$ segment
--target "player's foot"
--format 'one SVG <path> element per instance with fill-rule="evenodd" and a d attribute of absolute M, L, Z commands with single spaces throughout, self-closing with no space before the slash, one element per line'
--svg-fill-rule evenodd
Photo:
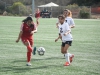
<path fill-rule="evenodd" d="M 35 46 L 32 53 L 33 53 L 34 56 L 36 53 L 36 47 Z"/>
<path fill-rule="evenodd" d="M 72 56 L 70 58 L 70 63 L 73 61 L 74 55 L 73 53 Z"/>
<path fill-rule="evenodd" d="M 27 66 L 31 66 L 31 63 L 29 62 L 25 65 Z"/>
<path fill-rule="evenodd" d="M 65 66 L 69 66 L 70 65 L 69 62 L 67 62 L 63 65 Z"/>

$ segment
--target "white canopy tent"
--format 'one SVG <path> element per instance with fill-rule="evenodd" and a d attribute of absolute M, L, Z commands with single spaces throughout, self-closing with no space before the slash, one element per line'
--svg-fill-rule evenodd
<path fill-rule="evenodd" d="M 58 7 L 59 5 L 52 2 L 49 3 L 44 5 L 37 6 L 40 7 L 44 7 L 42 8 L 49 7 L 51 8 L 51 13 L 52 11 L 52 7 Z M 51 15 L 52 17 L 52 14 Z"/>
<path fill-rule="evenodd" d="M 44 5 L 37 6 L 40 7 L 56 7 L 60 6 L 52 2 L 49 3 Z"/>
<path fill-rule="evenodd" d="M 37 6 L 40 7 L 45 7 L 45 5 L 39 5 L 41 6 Z"/>

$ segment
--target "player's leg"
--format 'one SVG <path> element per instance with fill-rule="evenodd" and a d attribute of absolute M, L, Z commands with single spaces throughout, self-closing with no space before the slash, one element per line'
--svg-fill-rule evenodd
<path fill-rule="evenodd" d="M 36 47 L 34 45 L 33 39 L 29 39 L 30 44 L 33 49 L 32 52 L 33 55 L 37 54 L 36 53 Z"/>
<path fill-rule="evenodd" d="M 32 48 L 29 41 L 28 41 L 24 43 L 26 45 L 27 49 L 27 64 L 25 65 L 30 66 L 31 66 L 31 62 L 30 64 L 31 58 Z"/>
<path fill-rule="evenodd" d="M 36 18 L 37 28 L 39 24 L 39 17 Z"/>
<path fill-rule="evenodd" d="M 71 63 L 74 57 L 74 54 L 68 53 L 70 58 L 70 63 Z M 65 42 L 70 45 L 68 46 L 71 46 L 72 42 L 73 41 L 69 41 Z"/>
<path fill-rule="evenodd" d="M 61 51 L 64 55 L 65 53 L 66 63 L 63 65 L 68 66 L 70 65 L 70 59 L 68 51 L 68 49 L 70 45 L 68 44 L 67 43 L 67 42 L 63 43 L 62 44 Z"/>
<path fill-rule="evenodd" d="M 69 45 L 67 44 L 65 44 L 64 51 L 66 61 L 64 65 L 65 66 L 69 66 L 70 64 L 70 58 L 68 52 Z"/>
<path fill-rule="evenodd" d="M 24 44 L 27 48 L 27 64 L 25 65 L 30 66 L 31 66 L 31 62 L 30 64 L 31 58 L 32 48 L 28 39 L 26 38 L 22 38 L 23 45 Z"/>

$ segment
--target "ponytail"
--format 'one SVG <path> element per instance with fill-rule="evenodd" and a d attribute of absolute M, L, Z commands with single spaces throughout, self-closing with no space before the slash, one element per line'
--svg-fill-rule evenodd
<path fill-rule="evenodd" d="M 72 13 L 69 9 L 68 12 L 68 17 L 72 17 Z"/>
<path fill-rule="evenodd" d="M 72 12 L 69 10 L 67 9 L 63 10 L 68 12 L 67 16 L 70 17 L 72 17 Z"/>
<path fill-rule="evenodd" d="M 23 20 L 21 21 L 25 23 L 27 22 L 27 19 L 25 19 Z"/>

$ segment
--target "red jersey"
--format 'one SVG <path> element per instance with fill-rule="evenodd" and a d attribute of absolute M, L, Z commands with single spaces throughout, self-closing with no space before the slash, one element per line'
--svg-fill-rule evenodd
<path fill-rule="evenodd" d="M 27 23 L 23 23 L 21 26 L 21 31 L 23 31 L 23 32 L 21 37 L 32 37 L 31 31 L 33 31 L 37 28 L 36 27 L 34 23 L 29 26 L 28 27 Z"/>
<path fill-rule="evenodd" d="M 36 19 L 37 18 L 40 17 L 40 12 L 39 12 L 35 14 Z"/>

